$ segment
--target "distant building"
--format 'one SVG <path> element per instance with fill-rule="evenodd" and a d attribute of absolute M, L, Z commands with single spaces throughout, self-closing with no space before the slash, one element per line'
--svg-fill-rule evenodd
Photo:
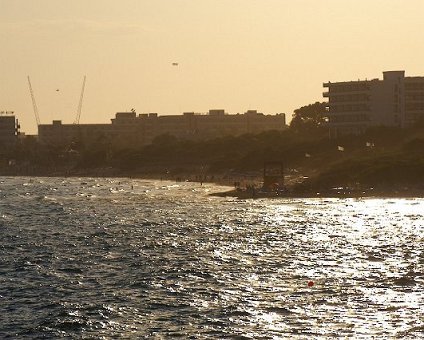
<path fill-rule="evenodd" d="M 118 147 L 139 146 L 151 143 L 155 137 L 166 134 L 172 135 L 182 139 L 197 140 L 202 140 L 224 136 L 235 136 L 247 133 L 258 133 L 269 130 L 281 130 L 286 129 L 285 114 L 265 115 L 254 110 L 250 110 L 243 114 L 228 114 L 221 110 L 210 110 L 206 115 L 192 112 L 186 112 L 182 115 L 168 115 L 160 116 L 156 113 L 141 114 L 137 115 L 135 111 L 127 112 L 118 112 L 109 124 L 63 124 L 59 121 L 55 121 L 51 124 L 42 124 L 38 126 L 39 139 L 41 143 L 53 145 L 70 145 L 74 142 L 82 141 L 91 144 L 108 144 Z"/>
<path fill-rule="evenodd" d="M 3 152 L 7 148 L 11 147 L 15 145 L 18 139 L 19 131 L 20 127 L 18 121 L 12 111 L 0 111 L 0 148 Z"/>
<path fill-rule="evenodd" d="M 328 124 L 330 131 L 330 135 L 334 137 L 340 134 L 358 134 L 364 132 L 369 126 L 379 126 L 408 127 L 419 121 L 424 119 L 424 77 L 405 77 L 405 71 L 388 71 L 383 73 L 383 80 L 376 79 L 341 82 L 329 82 L 322 84 L 329 90 L 322 95 L 328 99 Z"/>

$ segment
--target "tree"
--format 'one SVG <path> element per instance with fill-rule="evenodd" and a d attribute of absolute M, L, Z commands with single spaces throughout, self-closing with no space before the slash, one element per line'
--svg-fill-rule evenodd
<path fill-rule="evenodd" d="M 315 130 L 323 126 L 326 121 L 326 107 L 327 103 L 323 102 L 315 102 L 317 103 L 307 105 L 295 110 L 293 117 L 290 124 L 290 128 L 300 132 L 301 131 L 308 131 Z"/>

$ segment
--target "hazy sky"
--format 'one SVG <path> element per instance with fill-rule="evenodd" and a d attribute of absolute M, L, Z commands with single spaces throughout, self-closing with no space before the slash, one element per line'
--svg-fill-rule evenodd
<path fill-rule="evenodd" d="M 116 112 L 135 108 L 138 113 L 180 114 L 184 111 L 205 112 L 212 108 L 222 108 L 231 113 L 244 112 L 249 108 L 272 114 L 284 111 L 289 116 L 298 107 L 322 100 L 322 83 L 329 80 L 338 81 L 382 77 L 381 71 L 404 69 L 407 75 L 424 75 L 424 0 L 152 0 L 0 0 L 0 111 L 13 109 L 21 122 L 21 130 L 27 133 L 36 133 L 36 125 L 26 77 L 30 75 L 42 123 L 50 123 L 54 118 L 70 124 L 75 120 L 83 77 L 87 76 L 81 123 L 108 123 Z"/>

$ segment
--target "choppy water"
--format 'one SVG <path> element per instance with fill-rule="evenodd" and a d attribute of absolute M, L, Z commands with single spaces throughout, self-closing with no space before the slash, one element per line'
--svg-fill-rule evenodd
<path fill-rule="evenodd" d="M 255 339 L 349 337 L 358 338 L 424 337 L 424 310 L 423 199 L 319 199 L 241 200 L 208 196 L 210 192 L 226 189 L 208 184 L 159 182 L 122 179 L 0 178 L 0 338 L 56 338 L 62 336 L 76 338 L 232 338 Z M 310 280 L 315 283 L 313 287 L 306 285 Z"/>

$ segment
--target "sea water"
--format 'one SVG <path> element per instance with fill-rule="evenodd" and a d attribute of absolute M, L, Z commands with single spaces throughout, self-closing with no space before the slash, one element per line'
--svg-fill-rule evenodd
<path fill-rule="evenodd" d="M 228 188 L 208 184 L 98 178 L 46 178 L 0 177 L 0 338 L 190 338 L 194 339 L 221 338 L 264 339 L 348 337 L 357 338 L 424 337 L 424 253 L 424 199 L 369 198 L 363 199 L 248 199 L 214 197 L 209 194 Z"/>

